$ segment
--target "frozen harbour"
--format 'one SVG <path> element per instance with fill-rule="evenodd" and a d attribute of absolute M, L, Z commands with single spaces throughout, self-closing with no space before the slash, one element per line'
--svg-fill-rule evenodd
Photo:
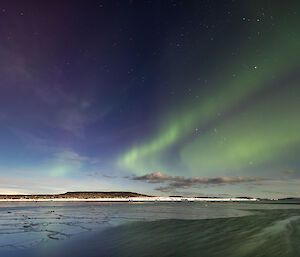
<path fill-rule="evenodd" d="M 93 199 L 93 202 L 86 202 L 87 199 L 57 199 L 57 201 L 43 199 L 39 201 L 25 200 L 17 200 L 0 202 L 0 248 L 8 248 L 19 249 L 37 246 L 46 242 L 67 239 L 82 233 L 102 230 L 108 227 L 118 225 L 132 221 L 150 221 L 164 219 L 194 219 L 214 217 L 219 217 L 234 216 L 238 216 L 247 215 L 249 212 L 233 209 L 229 205 L 224 209 L 224 203 L 214 203 L 209 209 L 206 204 L 187 203 L 141 202 L 140 203 L 112 202 L 110 198 L 106 200 L 110 202 L 96 202 L 97 199 Z M 213 214 L 213 211 L 217 208 L 218 212 Z M 186 207 L 189 207 L 189 212 L 186 211 Z M 162 198 L 165 200 L 169 198 Z"/>
<path fill-rule="evenodd" d="M 230 251 L 227 256 L 244 256 L 243 254 L 235 253 L 236 249 L 243 251 L 248 248 L 252 251 L 256 250 L 253 245 L 256 241 L 263 243 L 266 238 L 277 240 L 279 234 L 288 232 L 288 228 L 293 225 L 298 226 L 300 219 L 300 204 L 263 204 L 258 201 L 252 202 L 143 202 L 92 202 L 72 201 L 28 201 L 0 202 L 0 256 L 30 257 L 35 256 L 86 256 L 152 256 L 146 254 L 151 252 L 155 256 L 198 256 L 199 251 L 208 253 L 201 256 L 218 256 L 219 248 L 224 247 L 224 251 Z M 227 238 L 233 241 L 232 248 L 228 248 Z M 191 251 L 188 255 L 184 255 L 183 251 Z M 280 249 L 285 250 L 284 244 Z M 191 242 L 195 247 L 190 247 Z M 162 245 L 158 242 L 166 242 Z M 213 242 L 219 242 L 216 246 Z"/>

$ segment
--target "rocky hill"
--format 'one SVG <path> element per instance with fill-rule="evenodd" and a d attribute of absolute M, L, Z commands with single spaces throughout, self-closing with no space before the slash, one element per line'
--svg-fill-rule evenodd
<path fill-rule="evenodd" d="M 147 197 L 147 195 L 131 192 L 88 192 L 85 191 L 81 192 L 68 192 L 61 194 L 47 194 L 27 195 L 0 195 L 0 199 L 48 199 L 67 198 L 77 198 L 82 199 L 103 198 L 118 198 L 139 197 Z"/>

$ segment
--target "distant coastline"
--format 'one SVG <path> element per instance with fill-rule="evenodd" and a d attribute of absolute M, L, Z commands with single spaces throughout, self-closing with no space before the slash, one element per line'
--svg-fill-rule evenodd
<path fill-rule="evenodd" d="M 87 192 L 68 192 L 60 194 L 32 194 L 24 195 L 20 194 L 16 195 L 8 195 L 0 194 L 0 202 L 49 202 L 53 201 L 58 202 L 254 202 L 259 201 L 262 203 L 270 203 L 274 202 L 279 203 L 300 203 L 300 198 L 295 197 L 276 199 L 259 198 L 245 197 L 195 197 L 171 196 L 154 196 L 136 193 L 134 192 Z"/>
<path fill-rule="evenodd" d="M 240 201 L 244 202 L 247 201 L 257 201 L 257 198 L 241 197 L 224 198 L 212 197 L 193 197 L 171 196 L 167 197 L 157 196 L 152 196 L 131 192 L 68 192 L 61 194 L 53 194 L 19 195 L 0 195 L 0 202 L 15 201 L 28 201 L 45 202 L 49 201 L 68 202 L 74 201 L 75 202 L 86 202 L 84 201 L 93 202 L 199 202 L 203 201 L 210 202 L 217 202 Z"/>
<path fill-rule="evenodd" d="M 24 195 L 20 194 L 16 195 L 0 195 L 0 200 L 40 200 L 47 199 L 51 200 L 56 199 L 54 200 L 61 199 L 88 199 L 109 198 L 120 198 L 141 197 L 152 197 L 150 196 L 132 192 L 89 192 L 81 191 L 79 192 L 68 192 L 60 194 L 30 194 Z"/>

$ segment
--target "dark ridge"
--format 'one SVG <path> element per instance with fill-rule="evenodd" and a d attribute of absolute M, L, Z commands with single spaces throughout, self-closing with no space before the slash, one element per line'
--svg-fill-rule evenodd
<path fill-rule="evenodd" d="M 253 199 L 253 197 L 249 197 L 241 196 L 242 197 L 237 197 L 235 198 L 246 199 Z M 234 198 L 236 197 L 231 197 Z"/>
<path fill-rule="evenodd" d="M 300 198 L 294 197 L 291 197 L 287 198 L 282 198 L 277 200 L 281 200 L 294 201 L 300 201 Z"/>
<path fill-rule="evenodd" d="M 116 192 L 118 191 L 112 192 L 89 192 L 84 191 L 80 192 L 68 192 L 60 194 L 42 194 L 22 195 L 0 195 L 0 199 L 45 199 L 66 198 L 78 198 L 83 199 L 102 198 L 118 198 L 139 197 L 147 197 L 148 195 L 141 194 L 132 192 Z"/>

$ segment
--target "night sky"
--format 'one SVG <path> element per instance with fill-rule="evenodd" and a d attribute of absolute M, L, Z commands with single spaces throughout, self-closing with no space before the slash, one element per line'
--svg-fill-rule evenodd
<path fill-rule="evenodd" d="M 80 190 L 113 191 L 131 191 L 159 195 L 181 194 L 190 195 L 276 197 L 300 196 L 300 1 L 167 1 L 134 0 L 128 1 L 9 1 L 0 2 L 0 193 L 53 193 Z"/>

